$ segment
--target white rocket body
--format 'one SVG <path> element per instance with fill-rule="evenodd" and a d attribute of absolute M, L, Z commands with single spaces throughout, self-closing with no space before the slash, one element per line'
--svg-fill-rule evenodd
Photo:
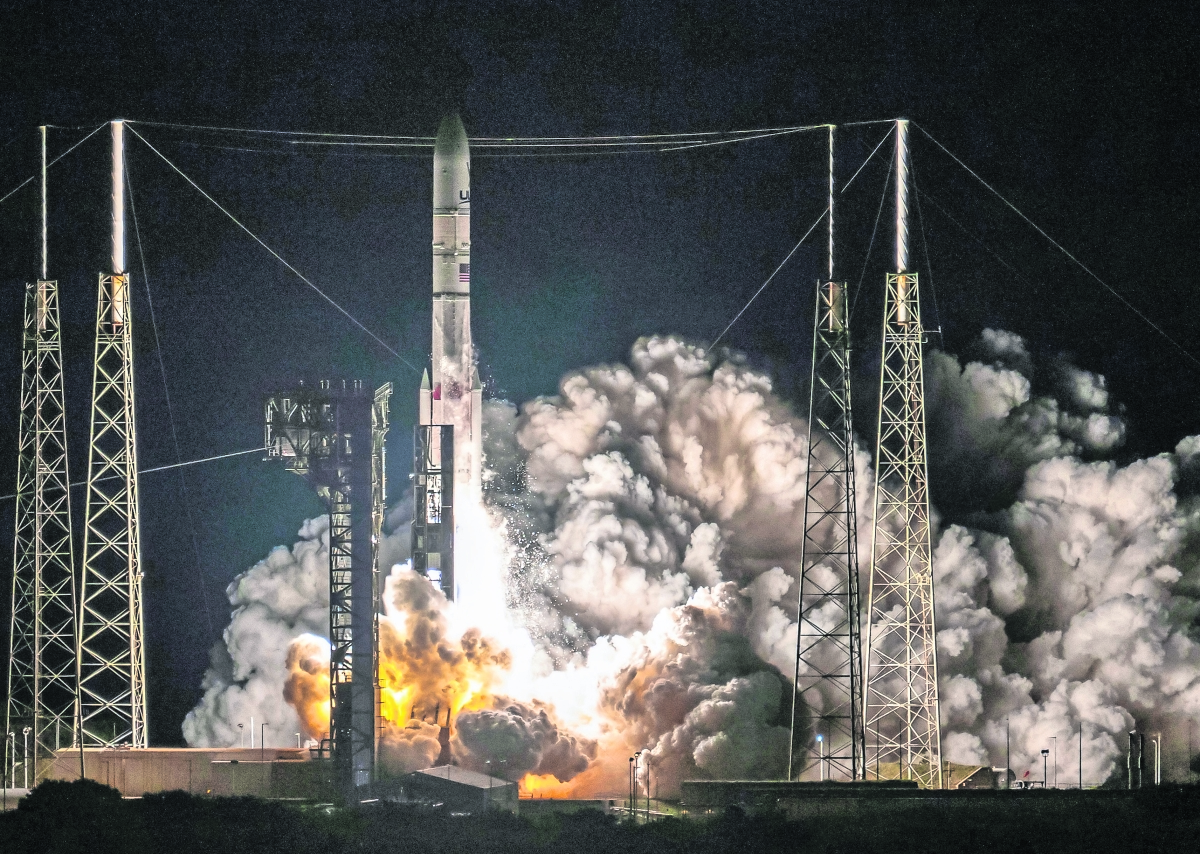
<path fill-rule="evenodd" d="M 434 150 L 432 276 L 432 327 L 431 376 L 424 377 L 420 394 L 419 425 L 451 425 L 454 429 L 454 492 L 456 505 L 480 501 L 482 488 L 481 468 L 482 458 L 481 414 L 482 398 L 470 328 L 470 164 L 467 138 L 461 119 L 456 114 L 445 117 L 439 128 Z"/>

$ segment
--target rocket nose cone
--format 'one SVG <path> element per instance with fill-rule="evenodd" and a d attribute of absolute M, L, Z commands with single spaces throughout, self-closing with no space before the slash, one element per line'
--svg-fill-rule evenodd
<path fill-rule="evenodd" d="M 457 113 L 450 113 L 444 117 L 439 127 L 435 143 L 435 154 L 446 156 L 460 156 L 466 154 L 468 150 L 468 144 L 465 129 L 460 117 Z"/>

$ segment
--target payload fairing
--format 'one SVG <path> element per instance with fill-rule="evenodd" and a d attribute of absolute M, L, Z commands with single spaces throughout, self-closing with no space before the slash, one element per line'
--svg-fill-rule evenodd
<path fill-rule="evenodd" d="M 432 277 L 432 342 L 430 366 L 422 378 L 418 422 L 414 439 L 414 514 L 412 550 L 414 569 L 439 584 L 449 599 L 456 599 L 459 593 L 454 571 L 455 507 L 480 501 L 482 452 L 481 422 L 482 394 L 470 331 L 470 160 L 466 132 L 457 114 L 442 120 L 434 147 Z"/>

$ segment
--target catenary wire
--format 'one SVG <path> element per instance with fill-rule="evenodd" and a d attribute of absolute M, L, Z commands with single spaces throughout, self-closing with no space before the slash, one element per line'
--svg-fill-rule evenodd
<path fill-rule="evenodd" d="M 149 142 L 135 128 L 130 128 L 131 132 L 166 163 L 248 235 L 300 279 L 381 346 L 416 373 L 421 373 L 413 365 L 328 295 L 267 244 L 203 189 L 199 185 Z"/>

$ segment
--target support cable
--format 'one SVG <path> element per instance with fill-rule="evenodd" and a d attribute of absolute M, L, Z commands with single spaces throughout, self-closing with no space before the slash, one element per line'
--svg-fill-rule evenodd
<path fill-rule="evenodd" d="M 1100 277 L 1057 241 L 977 173 L 973 170 L 922 127 L 913 122 L 924 135 L 953 160 L 1064 255 L 1114 296 L 1156 332 L 1196 365 L 1200 367 L 1200 360 L 1156 324 L 1119 292 Z"/>
<path fill-rule="evenodd" d="M 147 298 L 152 331 L 162 381 L 167 412 L 177 463 L 182 463 L 182 456 L 165 367 L 160 337 L 158 332 L 147 268 L 128 167 L 125 163 L 125 182 L 128 189 L 131 216 L 133 220 Z M 179 474 L 181 494 L 194 554 L 203 610 L 210 638 L 215 634 L 209 605 L 207 586 L 200 554 L 193 515 L 184 472 L 180 467 Z"/>
<path fill-rule="evenodd" d="M 205 191 L 192 179 L 141 135 L 137 130 L 131 127 L 130 131 L 205 198 L 215 206 L 256 242 L 307 285 L 392 355 L 416 373 L 420 373 L 417 368 L 386 343 L 279 254 L 247 227 L 235 216 Z"/>
<path fill-rule="evenodd" d="M 930 291 L 932 299 L 935 319 L 937 326 L 936 330 L 940 340 L 944 343 L 940 313 L 936 296 L 936 290 L 932 277 L 932 269 L 926 232 L 920 202 L 920 193 L 915 172 L 915 166 L 910 164 L 910 170 L 913 189 L 913 194 L 918 212 L 918 218 L 920 226 L 927 271 L 926 278 L 930 286 Z"/>
<path fill-rule="evenodd" d="M 858 284 L 855 290 L 854 298 L 851 304 L 847 323 L 851 323 L 865 277 L 881 217 L 883 207 L 887 197 L 887 192 L 891 182 L 894 163 L 894 153 L 889 164 L 871 237 Z"/>
<path fill-rule="evenodd" d="M 107 122 L 97 127 L 47 164 L 47 169 L 56 164 L 97 133 L 102 129 L 108 126 Z M 35 180 L 36 175 L 31 175 L 20 184 L 15 187 L 2 197 L 0 197 L 0 205 L 17 192 Z M 54 127 L 49 125 L 46 127 Z"/>
<path fill-rule="evenodd" d="M 890 138 L 895 129 L 889 127 L 889 130 L 863 162 L 854 174 L 839 191 L 839 195 L 844 194 L 849 187 L 863 170 L 870 162 L 878 151 Z"/>
<path fill-rule="evenodd" d="M 149 468 L 139 468 L 139 475 L 172 470 L 225 459 L 257 453 L 266 453 L 269 449 L 262 447 L 258 447 L 250 449 L 226 453 Z M 0 501 L 11 500 L 17 498 L 17 494 L 0 495 Z M 71 488 L 86 486 L 87 480 L 69 483 Z M 121 476 L 111 476 L 99 479 L 96 482 L 118 478 Z"/>
<path fill-rule="evenodd" d="M 1035 288 L 1046 286 L 1042 283 L 1031 279 L 1023 273 L 1012 263 L 999 254 L 980 239 L 949 213 L 942 205 L 938 203 L 937 199 L 926 191 L 918 191 L 919 195 L 924 197 L 928 201 L 966 236 L 991 255 L 1024 283 Z"/>
<path fill-rule="evenodd" d="M 795 253 L 821 222 L 830 212 L 826 208 L 812 224 L 799 241 L 792 249 L 778 266 L 725 328 L 713 341 L 709 346 L 709 350 L 713 349 L 735 323 L 790 260 Z"/>

